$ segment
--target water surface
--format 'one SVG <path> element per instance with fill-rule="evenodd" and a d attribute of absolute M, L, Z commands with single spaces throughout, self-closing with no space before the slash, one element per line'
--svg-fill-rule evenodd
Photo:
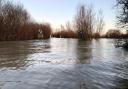
<path fill-rule="evenodd" d="M 128 89 L 128 52 L 120 48 L 116 48 L 114 47 L 114 43 L 115 41 L 111 39 L 104 39 L 88 41 L 84 41 L 75 39 L 57 39 L 53 38 L 49 40 L 40 40 L 22 41 L 18 41 L 0 42 L 0 89 Z"/>

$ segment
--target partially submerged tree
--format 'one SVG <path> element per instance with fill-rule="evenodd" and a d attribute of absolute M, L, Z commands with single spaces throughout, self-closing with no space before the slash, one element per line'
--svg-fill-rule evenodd
<path fill-rule="evenodd" d="M 75 22 L 76 28 L 78 34 L 78 38 L 83 39 L 88 39 L 92 37 L 92 33 L 94 24 L 93 21 L 94 23 L 94 16 L 93 9 L 90 7 L 85 7 L 85 5 L 80 5 L 78 9 L 77 14 L 75 18 Z"/>
<path fill-rule="evenodd" d="M 72 24 L 69 22 L 67 22 L 66 25 L 67 37 L 68 38 L 76 38 L 76 33 L 73 28 Z"/>
<path fill-rule="evenodd" d="M 29 15 L 22 5 L 18 4 L 20 5 L 16 4 L 16 6 L 13 2 L 9 1 L 5 1 L 1 0 L 0 3 L 0 22 L 1 20 L 0 26 L 1 30 L 0 28 L 0 39 L 3 40 L 13 40 L 17 38 L 17 34 L 19 29 L 20 29 L 20 27 L 24 25 L 28 22 L 30 18 L 29 19 Z"/>
<path fill-rule="evenodd" d="M 75 32 L 71 23 L 69 22 L 67 22 L 65 26 L 61 25 L 60 29 L 57 30 L 59 31 L 57 31 L 52 34 L 52 37 L 54 37 L 61 38 L 59 37 L 64 38 L 76 38 L 77 36 L 76 37 L 76 32 Z"/>
<path fill-rule="evenodd" d="M 100 37 L 102 32 L 104 28 L 105 22 L 104 24 L 104 20 L 103 17 L 104 19 L 102 10 L 99 10 L 99 13 L 97 14 L 96 21 L 95 26 L 96 24 L 95 28 L 96 30 L 94 34 L 95 37 Z"/>
<path fill-rule="evenodd" d="M 50 24 L 46 23 L 47 24 L 42 24 L 40 25 L 40 29 L 42 29 L 43 33 L 43 38 L 46 39 L 50 38 L 52 32 L 51 28 L 52 29 Z"/>
<path fill-rule="evenodd" d="M 50 37 L 51 33 L 51 28 L 49 24 L 41 24 L 41 25 L 37 23 L 36 23 L 31 19 L 29 14 L 25 8 L 20 4 L 16 4 L 14 3 L 10 0 L 0 0 L 0 41 L 3 40 L 23 40 L 38 39 L 38 30 L 41 29 L 43 30 L 43 37 L 46 39 Z"/>

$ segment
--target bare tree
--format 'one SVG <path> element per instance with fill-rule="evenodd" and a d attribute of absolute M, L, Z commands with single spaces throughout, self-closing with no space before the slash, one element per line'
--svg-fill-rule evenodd
<path fill-rule="evenodd" d="M 78 38 L 82 39 L 86 39 L 91 38 L 94 24 L 93 25 L 94 20 L 93 22 L 94 15 L 93 10 L 91 7 L 85 7 L 85 5 L 80 5 L 78 9 L 77 14 L 75 19 L 76 29 L 78 34 Z"/>
<path fill-rule="evenodd" d="M 99 10 L 99 14 L 98 12 L 96 19 L 96 25 L 95 23 L 96 27 L 96 32 L 95 33 L 100 37 L 101 34 L 104 28 L 105 23 L 104 22 L 103 17 L 104 19 L 102 10 Z"/>
<path fill-rule="evenodd" d="M 117 1 L 117 5 L 116 6 L 118 7 L 119 13 L 117 16 L 118 22 L 118 24 L 124 25 L 121 27 L 128 27 L 128 0 L 115 0 Z"/>
<path fill-rule="evenodd" d="M 66 30 L 70 31 L 71 29 L 72 31 L 72 27 L 70 22 L 68 21 L 66 24 Z"/>
<path fill-rule="evenodd" d="M 119 13 L 117 16 L 118 21 L 117 24 L 119 27 L 124 28 L 126 29 L 124 30 L 128 30 L 128 0 L 115 0 L 117 1 L 117 5 L 116 5 L 118 9 Z M 128 50 L 128 40 L 127 39 L 123 39 L 123 43 L 122 47 L 127 48 Z M 121 42 L 122 42 L 122 41 L 121 40 Z"/>
<path fill-rule="evenodd" d="M 22 5 L 19 4 L 18 6 L 16 3 L 16 6 L 13 2 L 9 1 L 5 1 L 1 0 L 0 3 L 0 22 L 1 20 L 0 28 L 3 28 L 1 29 L 0 30 L 0 34 L 4 34 L 2 35 L 1 35 L 4 41 L 6 38 L 6 40 L 10 40 L 17 39 L 17 33 L 21 26 L 22 26 L 29 21 L 30 17 L 29 19 L 29 15 Z"/>

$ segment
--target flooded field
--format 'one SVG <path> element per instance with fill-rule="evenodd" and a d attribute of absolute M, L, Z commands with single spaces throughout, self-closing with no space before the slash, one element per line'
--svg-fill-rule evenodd
<path fill-rule="evenodd" d="M 24 41 L 20 41 L 0 42 L 0 89 L 128 89 L 128 51 L 124 50 L 120 48 L 115 48 L 114 43 L 115 41 L 111 39 L 104 39 L 88 41 L 84 41 L 75 39 L 57 39 L 53 38 L 49 40 L 38 40 Z"/>

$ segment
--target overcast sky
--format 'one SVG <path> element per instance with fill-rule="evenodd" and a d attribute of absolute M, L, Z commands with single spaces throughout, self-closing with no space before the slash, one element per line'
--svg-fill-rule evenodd
<path fill-rule="evenodd" d="M 77 8 L 79 3 L 83 3 L 89 5 L 91 4 L 95 10 L 96 13 L 99 9 L 102 9 L 103 11 L 105 23 L 106 24 L 105 29 L 110 29 L 115 27 L 115 21 L 116 21 L 115 17 L 115 13 L 116 11 L 114 7 L 115 3 L 115 0 L 14 0 L 12 1 L 21 2 L 31 15 L 37 22 L 48 22 L 53 26 L 51 27 L 58 28 L 61 24 L 65 24 L 68 21 L 72 21 L 75 15 L 76 11 Z"/>

